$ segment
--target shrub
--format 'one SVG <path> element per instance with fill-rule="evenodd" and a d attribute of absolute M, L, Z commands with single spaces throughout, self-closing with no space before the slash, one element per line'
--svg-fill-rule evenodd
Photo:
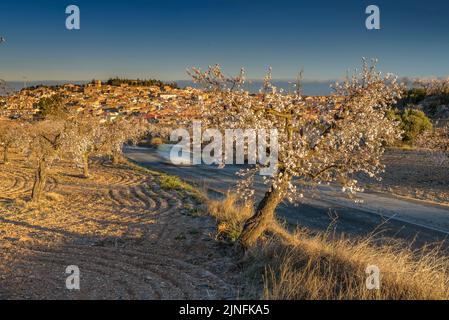
<path fill-rule="evenodd" d="M 407 103 L 417 104 L 426 98 L 426 90 L 423 88 L 413 88 L 409 90 L 408 91 L 404 99 Z"/>
<path fill-rule="evenodd" d="M 40 99 L 36 106 L 39 110 L 37 114 L 40 118 L 46 118 L 50 117 L 57 118 L 63 118 L 67 115 L 68 111 L 66 107 L 62 96 L 58 94 L 49 97 L 45 97 Z"/>
<path fill-rule="evenodd" d="M 401 129 L 403 130 L 403 140 L 405 143 L 414 144 L 416 137 L 424 132 L 432 130 L 432 124 L 430 120 L 423 111 L 417 109 L 413 109 L 409 108 L 402 111 L 396 110 L 391 110 L 387 112 L 387 117 L 390 119 L 399 121 Z"/>
<path fill-rule="evenodd" d="M 160 184 L 163 189 L 170 190 L 179 190 L 183 189 L 183 183 L 179 177 L 175 176 L 164 176 L 166 175 L 162 176 L 160 180 Z"/>

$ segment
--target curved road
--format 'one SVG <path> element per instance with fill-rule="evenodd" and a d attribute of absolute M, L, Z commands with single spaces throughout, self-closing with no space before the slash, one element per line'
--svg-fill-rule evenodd
<path fill-rule="evenodd" d="M 358 194 L 358 198 L 363 200 L 363 204 L 357 204 L 350 200 L 332 187 L 320 187 L 313 198 L 307 198 L 298 206 L 283 204 L 277 210 L 278 216 L 284 219 L 289 225 L 306 227 L 313 231 L 328 231 L 332 222 L 332 232 L 349 236 L 362 236 L 374 233 L 376 238 L 384 240 L 393 239 L 400 239 L 411 243 L 416 248 L 425 244 L 440 243 L 444 240 L 444 247 L 448 247 L 449 241 L 449 207 L 410 200 L 401 199 L 381 193 L 370 192 Z M 175 166 L 168 163 L 153 149 L 134 147 L 127 147 L 124 152 L 128 158 L 139 165 L 180 177 L 184 180 L 207 190 L 210 196 L 221 196 L 234 187 L 237 179 L 235 172 L 239 169 L 235 166 L 230 166 L 220 169 L 215 166 L 200 165 L 196 166 Z M 261 197 L 264 193 L 264 184 L 256 183 L 256 197 Z"/>

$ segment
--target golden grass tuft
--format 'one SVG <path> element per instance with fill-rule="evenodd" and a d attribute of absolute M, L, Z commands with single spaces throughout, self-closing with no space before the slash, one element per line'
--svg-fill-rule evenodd
<path fill-rule="evenodd" d="M 390 241 L 381 245 L 375 244 L 374 235 L 361 239 L 349 239 L 329 233 L 313 234 L 306 230 L 298 230 L 292 234 L 274 221 L 268 235 L 259 241 L 258 245 L 248 250 L 243 260 L 244 277 L 250 280 L 257 298 L 291 300 L 355 300 L 389 299 L 396 300 L 449 299 L 449 257 L 438 248 L 424 248 L 414 251 L 410 246 L 403 243 Z M 221 223 L 236 224 L 239 228 L 250 215 L 251 211 L 246 211 L 242 214 L 242 208 L 237 205 L 234 197 L 230 196 L 220 203 L 216 201 L 209 205 L 209 210 L 213 216 L 217 218 L 219 229 Z M 381 270 L 380 290 L 368 290 L 366 286 L 368 275 L 366 271 L 368 266 L 376 266 Z"/>
<path fill-rule="evenodd" d="M 217 238 L 227 239 L 233 242 L 237 241 L 242 231 L 245 222 L 253 213 L 253 207 L 251 203 L 242 204 L 244 203 L 239 203 L 237 197 L 230 194 L 223 200 L 209 200 L 207 203 L 208 210 L 211 215 L 216 218 L 218 224 L 217 229 Z"/>

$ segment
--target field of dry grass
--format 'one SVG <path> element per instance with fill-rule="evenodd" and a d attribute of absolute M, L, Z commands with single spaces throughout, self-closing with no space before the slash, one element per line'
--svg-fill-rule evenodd
<path fill-rule="evenodd" d="M 331 233 L 319 234 L 312 234 L 306 230 L 299 230 L 294 234 L 290 234 L 280 225 L 273 223 L 269 235 L 260 241 L 258 245 L 248 251 L 242 261 L 244 277 L 249 280 L 247 295 L 254 298 L 275 299 L 328 299 L 332 300 L 353 299 L 449 299 L 449 257 L 437 248 L 424 248 L 414 252 L 406 243 L 392 242 L 376 245 L 372 237 L 351 240 L 336 236 Z M 237 238 L 243 222 L 248 214 L 247 206 L 238 206 L 232 196 L 221 203 L 213 200 L 210 204 L 210 212 L 218 221 L 218 234 L 232 242 Z M 366 284 L 368 275 L 366 271 L 368 266 L 377 266 L 380 271 L 380 290 L 368 290 Z"/>
<path fill-rule="evenodd" d="M 35 205 L 28 203 L 32 185 L 33 171 L 23 159 L 14 157 L 9 164 L 0 164 L 0 299 L 211 299 L 235 298 L 236 292 L 229 269 L 234 266 L 232 259 L 210 236 L 214 229 L 212 218 L 199 215 L 195 208 L 199 206 L 196 199 L 175 185 L 164 185 L 164 177 L 141 170 L 127 164 L 113 166 L 110 162 L 97 160 L 92 165 L 92 179 L 80 178 L 80 169 L 67 162 L 60 162 L 51 169 L 45 200 Z M 79 266 L 81 275 L 81 290 L 72 292 L 65 288 L 66 268 L 69 264 Z"/>

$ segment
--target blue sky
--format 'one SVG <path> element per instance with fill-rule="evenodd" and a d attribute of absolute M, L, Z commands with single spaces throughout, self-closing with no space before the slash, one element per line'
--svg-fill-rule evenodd
<path fill-rule="evenodd" d="M 449 0 L 407 1 L 403 0 L 287 1 L 246 0 L 168 1 L 115 1 L 111 0 L 69 1 L 54 0 L 38 1 L 2 0 L 0 4 L 0 34 L 8 40 L 0 46 L 0 79 L 19 80 L 26 76 L 28 80 L 74 80 L 103 79 L 113 76 L 119 76 L 176 80 L 187 79 L 185 68 L 193 66 L 206 67 L 210 64 L 219 63 L 231 74 L 244 65 L 250 78 L 261 78 L 267 66 L 273 66 L 274 78 L 283 79 L 293 78 L 300 68 L 304 68 L 306 78 L 314 81 L 341 78 L 347 69 L 359 66 L 361 57 L 375 57 L 380 59 L 380 69 L 403 76 L 444 76 L 449 74 L 449 18 Z M 365 27 L 365 8 L 370 4 L 379 5 L 381 12 L 381 31 L 368 31 Z M 81 30 L 68 31 L 65 27 L 65 7 L 71 4 L 79 5 L 81 13 Z"/>

